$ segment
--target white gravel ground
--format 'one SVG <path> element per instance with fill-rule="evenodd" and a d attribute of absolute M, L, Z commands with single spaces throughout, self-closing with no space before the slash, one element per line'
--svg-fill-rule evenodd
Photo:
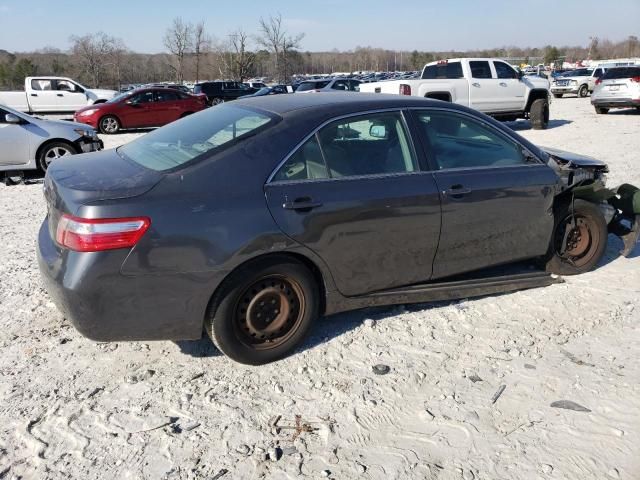
<path fill-rule="evenodd" d="M 0 405 L 0 479 L 243 479 L 247 478 L 424 479 L 640 479 L 640 246 L 628 260 L 617 255 L 622 242 L 611 236 L 606 256 L 596 271 L 547 288 L 459 302 L 365 310 L 322 319 L 300 352 L 285 360 L 259 369 L 240 366 L 219 355 L 208 341 L 98 344 L 81 337 L 60 315 L 41 286 L 35 258 L 36 232 L 46 212 L 39 184 L 0 188 Z M 565 98 L 552 103 L 552 129 L 532 132 L 525 121 L 511 125 L 536 143 L 594 155 L 611 164 L 610 184 L 626 181 L 640 185 L 640 115 L 635 111 L 596 116 L 587 99 Z M 550 404 L 563 400 L 577 403 L 589 411 L 555 408 Z M 125 134 L 104 139 L 109 148 L 140 134 Z M 389 365 L 388 375 L 374 375 L 372 365 Z M 492 397 L 504 386 L 503 394 L 492 404 Z"/>

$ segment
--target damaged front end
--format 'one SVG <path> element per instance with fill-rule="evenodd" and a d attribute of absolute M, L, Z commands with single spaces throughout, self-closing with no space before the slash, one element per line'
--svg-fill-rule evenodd
<path fill-rule="evenodd" d="M 571 198 L 580 199 L 599 205 L 608 224 L 608 231 L 620 237 L 625 245 L 621 253 L 625 258 L 631 254 L 640 236 L 640 189 L 630 184 L 624 184 L 612 189 L 605 186 L 608 167 L 604 162 L 585 156 L 550 148 L 543 149 L 549 156 L 548 165 L 556 171 L 560 177 L 562 183 L 558 196 L 571 196 Z"/>

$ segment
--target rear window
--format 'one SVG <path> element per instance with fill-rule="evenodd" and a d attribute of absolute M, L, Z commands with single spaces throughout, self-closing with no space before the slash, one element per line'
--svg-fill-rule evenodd
<path fill-rule="evenodd" d="M 460 62 L 448 62 L 428 66 L 423 70 L 422 79 L 454 79 L 463 78 L 463 74 L 462 67 Z"/>
<path fill-rule="evenodd" d="M 220 105 L 190 116 L 147 134 L 117 149 L 120 155 L 152 170 L 163 171 L 174 169 L 195 159 L 209 155 L 238 143 L 258 132 L 267 128 L 275 122 L 277 117 L 247 109 L 226 105 Z"/>
<path fill-rule="evenodd" d="M 616 79 L 627 78 L 640 77 L 640 67 L 619 67 L 615 68 L 608 69 L 605 73 L 602 78 L 603 80 L 610 79 Z"/>
<path fill-rule="evenodd" d="M 326 87 L 329 83 L 329 81 L 319 81 L 317 82 L 305 82 L 301 83 L 297 90 L 298 91 L 302 92 L 303 91 L 307 91 L 316 89 L 320 89 Z"/>

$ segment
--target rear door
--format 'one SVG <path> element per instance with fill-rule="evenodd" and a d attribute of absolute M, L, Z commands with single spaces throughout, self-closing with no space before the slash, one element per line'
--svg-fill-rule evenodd
<path fill-rule="evenodd" d="M 164 125 L 178 119 L 184 111 L 182 105 L 186 103 L 186 101 L 180 99 L 180 95 L 178 93 L 168 89 L 159 89 L 155 91 L 156 95 L 156 99 L 152 107 L 158 125 Z"/>
<path fill-rule="evenodd" d="M 419 170 L 415 151 L 402 114 L 398 112 L 364 114 L 337 120 L 322 128 L 287 158 L 265 186 L 268 207 L 283 232 L 321 257 L 330 269 L 337 287 L 342 294 L 350 296 L 426 281 L 430 278 L 440 230 L 440 199 L 432 173 Z"/>
<path fill-rule="evenodd" d="M 57 93 L 54 89 L 54 79 L 31 79 L 31 90 L 28 94 L 28 100 L 32 111 L 35 112 L 59 111 L 62 109 L 61 105 L 61 98 L 57 96 Z"/>
<path fill-rule="evenodd" d="M 557 177 L 550 167 L 536 159 L 519 144 L 492 125 L 474 116 L 458 112 L 436 109 L 414 110 L 415 121 L 434 172 L 435 179 L 442 196 L 442 232 L 433 268 L 433 279 L 543 255 L 547 251 L 553 228 L 552 208 Z"/>
<path fill-rule="evenodd" d="M 500 110 L 495 111 L 523 111 L 525 107 L 525 101 L 526 85 L 520 79 L 518 72 L 510 65 L 502 61 L 493 61 L 495 71 L 498 85 L 498 96 L 497 100 L 499 104 Z"/>
<path fill-rule="evenodd" d="M 500 89 L 497 79 L 493 78 L 490 62 L 487 60 L 469 60 L 470 78 L 469 77 L 470 86 L 470 104 L 469 106 L 483 112 L 492 112 L 501 110 L 500 99 Z"/>
<path fill-rule="evenodd" d="M 17 165 L 23 165 L 28 163 L 31 157 L 30 152 L 30 133 L 27 124 L 18 125 L 6 123 L 5 117 L 9 112 L 1 108 L 0 109 L 0 166 Z"/>

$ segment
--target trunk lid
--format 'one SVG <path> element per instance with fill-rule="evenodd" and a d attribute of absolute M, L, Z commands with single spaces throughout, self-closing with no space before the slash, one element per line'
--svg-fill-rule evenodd
<path fill-rule="evenodd" d="M 165 176 L 160 172 L 150 170 L 124 159 L 114 149 L 105 151 L 76 155 L 54 162 L 49 166 L 44 182 L 44 194 L 47 204 L 50 231 L 53 239 L 60 216 L 64 213 L 76 215 L 80 207 L 88 205 L 96 205 L 100 202 L 131 198 L 144 194 L 153 188 Z"/>

